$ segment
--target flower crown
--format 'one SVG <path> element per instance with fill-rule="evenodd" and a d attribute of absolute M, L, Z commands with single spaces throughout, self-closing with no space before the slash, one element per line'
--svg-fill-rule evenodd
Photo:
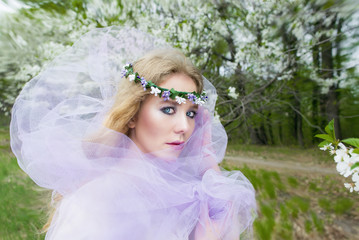
<path fill-rule="evenodd" d="M 165 88 L 160 87 L 156 85 L 151 81 L 147 81 L 136 72 L 134 72 L 132 64 L 128 62 L 123 68 L 123 77 L 129 78 L 129 81 L 137 83 L 141 83 L 144 90 L 151 89 L 150 93 L 163 98 L 165 102 L 170 98 L 174 100 L 179 104 L 186 103 L 186 98 L 194 104 L 203 105 L 208 99 L 207 93 L 203 92 L 200 94 L 196 92 L 185 92 L 177 91 L 172 88 L 170 90 Z"/>

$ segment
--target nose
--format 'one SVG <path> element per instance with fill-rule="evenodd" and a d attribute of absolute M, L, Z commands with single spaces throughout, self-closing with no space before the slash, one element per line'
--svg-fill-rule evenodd
<path fill-rule="evenodd" d="M 174 132 L 178 134 L 183 134 L 187 132 L 188 132 L 189 128 L 190 128 L 189 119 L 186 115 L 187 114 L 178 114 L 176 118 L 174 129 Z"/>

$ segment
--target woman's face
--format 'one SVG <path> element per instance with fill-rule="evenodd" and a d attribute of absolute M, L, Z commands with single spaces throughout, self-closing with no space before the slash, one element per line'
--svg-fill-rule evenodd
<path fill-rule="evenodd" d="M 187 100 L 185 104 L 179 104 L 175 101 L 171 99 L 164 101 L 164 99 L 150 94 L 142 104 L 138 113 L 134 119 L 129 123 L 130 131 L 130 137 L 143 153 L 147 153 L 154 152 L 155 155 L 160 155 L 160 157 L 173 156 L 177 157 L 194 130 L 195 124 L 195 119 L 194 119 L 199 106 Z M 190 92 L 197 91 L 196 85 L 192 79 L 183 73 L 176 73 L 171 75 L 159 86 L 165 88 L 169 89 L 173 88 L 177 91 Z"/>

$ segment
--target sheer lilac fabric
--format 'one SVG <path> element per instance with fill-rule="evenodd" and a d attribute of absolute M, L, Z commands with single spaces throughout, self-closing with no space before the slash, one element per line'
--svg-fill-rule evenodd
<path fill-rule="evenodd" d="M 241 172 L 237 171 L 219 173 L 212 168 L 223 159 L 227 142 L 227 136 L 222 124 L 214 119 L 214 108 L 217 95 L 214 87 L 205 78 L 205 89 L 209 97 L 207 104 L 200 108 L 195 119 L 196 123 L 195 130 L 178 157 L 174 158 L 154 157 L 167 155 L 155 153 L 143 154 L 127 136 L 103 126 L 104 119 L 113 103 L 118 84 L 121 80 L 121 72 L 123 64 L 136 60 L 151 49 L 168 47 L 165 43 L 147 34 L 131 28 L 110 27 L 91 31 L 84 36 L 63 54 L 56 58 L 43 72 L 27 83 L 14 104 L 11 125 L 11 146 L 21 168 L 40 186 L 61 194 L 63 197 L 45 239 L 108 239 L 175 240 L 194 239 L 200 228 L 213 231 L 219 239 L 237 239 L 251 227 L 255 214 L 256 207 L 254 190 L 251 184 Z M 168 148 L 168 153 L 174 150 Z"/>

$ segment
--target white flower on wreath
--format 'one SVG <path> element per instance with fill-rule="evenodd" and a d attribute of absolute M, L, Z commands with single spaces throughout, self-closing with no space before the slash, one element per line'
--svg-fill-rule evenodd
<path fill-rule="evenodd" d="M 160 95 L 161 91 L 161 90 L 156 87 L 151 86 L 153 87 L 151 87 L 151 92 L 149 93 L 156 95 L 154 96 L 158 96 L 159 93 Z"/>
<path fill-rule="evenodd" d="M 185 104 L 186 103 L 186 99 L 178 96 L 176 96 L 175 99 L 178 104 L 180 104 L 184 103 Z"/>
<path fill-rule="evenodd" d="M 196 104 L 200 105 L 201 106 L 205 104 L 205 102 L 200 98 L 196 98 L 195 103 Z"/>
<path fill-rule="evenodd" d="M 130 81 L 134 81 L 135 77 L 135 76 L 136 75 L 132 74 L 128 76 L 129 80 Z"/>

